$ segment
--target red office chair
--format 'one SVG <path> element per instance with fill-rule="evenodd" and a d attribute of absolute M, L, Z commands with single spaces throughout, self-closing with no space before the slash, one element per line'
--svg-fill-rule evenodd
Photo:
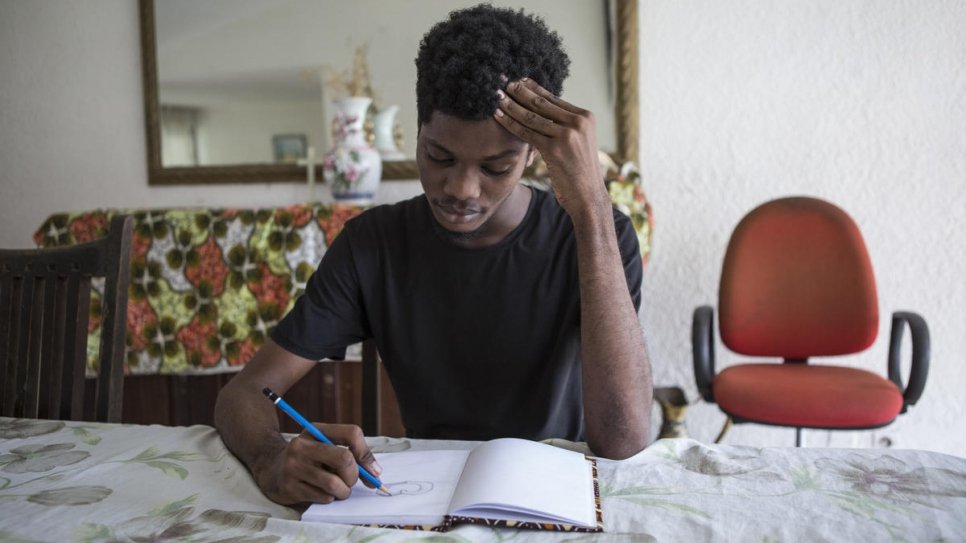
<path fill-rule="evenodd" d="M 928 326 L 922 317 L 912 312 L 893 312 L 887 379 L 873 372 L 849 367 L 809 363 L 809 358 L 850 354 L 865 350 L 874 342 L 878 329 L 877 295 L 871 263 L 858 227 L 844 211 L 827 201 L 806 197 L 790 197 L 767 202 L 748 213 L 735 228 L 725 254 L 719 290 L 720 334 L 725 347 L 741 355 L 782 358 L 783 363 L 740 363 L 715 374 L 712 306 L 700 306 L 694 312 L 692 334 L 693 360 L 697 386 L 704 400 L 717 403 L 732 421 L 796 427 L 796 445 L 801 446 L 801 428 L 842 429 L 865 429 L 886 426 L 920 398 L 928 373 L 930 346 Z M 900 350 L 905 324 L 912 334 L 912 361 L 908 386 L 904 388 L 900 371 Z"/>

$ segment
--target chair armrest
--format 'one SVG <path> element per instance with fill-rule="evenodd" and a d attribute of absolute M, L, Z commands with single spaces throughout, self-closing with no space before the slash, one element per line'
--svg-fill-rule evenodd
<path fill-rule="evenodd" d="M 714 345 L 714 309 L 710 306 L 706 305 L 696 308 L 693 315 L 692 336 L 692 348 L 695 379 L 698 390 L 703 399 L 709 402 L 714 402 L 712 384 L 715 372 Z"/>
<path fill-rule="evenodd" d="M 914 405 L 922 394 L 928 374 L 930 354 L 930 337 L 927 323 L 919 314 L 911 312 L 900 311 L 893 313 L 890 337 L 890 345 L 888 359 L 888 376 L 903 392 L 904 404 L 901 412 L 905 412 L 908 406 Z M 900 357 L 903 334 L 906 323 L 910 327 L 912 339 L 912 363 L 910 369 L 909 382 L 907 387 L 903 385 L 900 366 Z"/>

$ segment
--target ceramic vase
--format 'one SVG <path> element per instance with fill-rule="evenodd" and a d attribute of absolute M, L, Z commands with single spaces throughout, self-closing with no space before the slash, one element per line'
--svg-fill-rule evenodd
<path fill-rule="evenodd" d="M 365 116 L 372 99 L 367 97 L 350 97 L 333 101 L 335 112 L 333 120 L 333 147 L 323 156 L 323 172 L 326 183 L 330 185 L 333 197 L 337 202 L 356 205 L 367 205 L 371 203 L 381 179 L 382 161 L 379 152 L 366 142 L 364 127 Z"/>
<path fill-rule="evenodd" d="M 401 160 L 405 158 L 404 154 L 397 148 L 394 136 L 395 118 L 399 108 L 397 105 L 392 105 L 373 115 L 374 129 L 374 146 L 380 154 L 383 160 Z"/>

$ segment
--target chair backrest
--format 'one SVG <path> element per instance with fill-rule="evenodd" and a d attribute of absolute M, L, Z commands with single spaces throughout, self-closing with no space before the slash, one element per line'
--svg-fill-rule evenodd
<path fill-rule="evenodd" d="M 872 266 L 860 231 L 852 219 L 840 208 L 820 199 L 805 197 L 790 197 L 767 202 L 748 213 L 736 227 L 730 239 L 723 265 L 719 293 L 720 331 L 723 342 L 731 350 L 745 355 L 778 356 L 792 360 L 802 360 L 812 356 L 824 356 L 854 353 L 866 349 L 875 339 L 878 329 L 878 305 Z"/>
<path fill-rule="evenodd" d="M 107 238 L 67 247 L 27 250 L 0 250 L 0 395 L 0 415 L 17 417 L 79 420 L 83 418 L 88 334 L 91 311 L 92 277 L 105 278 L 99 316 L 101 330 L 93 418 L 98 421 L 120 422 L 121 416 L 129 269 L 133 223 L 130 216 L 116 216 L 111 221 Z"/>

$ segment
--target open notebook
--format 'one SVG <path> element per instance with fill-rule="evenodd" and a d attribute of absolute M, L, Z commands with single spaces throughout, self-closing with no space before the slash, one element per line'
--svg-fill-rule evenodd
<path fill-rule="evenodd" d="M 444 531 L 458 523 L 469 523 L 560 531 L 603 531 L 595 463 L 582 454 L 527 440 L 504 438 L 483 443 L 471 450 L 436 450 L 375 454 L 384 471 L 381 480 L 393 495 L 388 497 L 357 482 L 349 499 L 328 504 L 313 504 L 302 515 L 302 521 L 341 523 Z"/>

